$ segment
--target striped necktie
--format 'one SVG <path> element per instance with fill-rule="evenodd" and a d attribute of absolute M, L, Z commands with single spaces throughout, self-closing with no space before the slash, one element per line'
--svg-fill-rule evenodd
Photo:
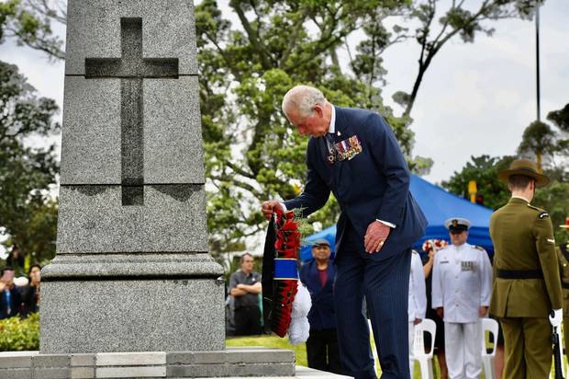
<path fill-rule="evenodd" d="M 337 151 L 335 146 L 335 142 L 333 133 L 326 133 L 325 138 L 326 143 L 327 147 L 327 159 L 328 163 L 333 164 L 336 162 L 337 158 Z"/>

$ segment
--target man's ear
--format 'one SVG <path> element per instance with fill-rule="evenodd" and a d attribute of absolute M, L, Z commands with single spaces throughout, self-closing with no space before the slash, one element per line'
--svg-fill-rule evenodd
<path fill-rule="evenodd" d="M 313 111 L 318 114 L 319 117 L 323 117 L 323 113 L 324 111 L 322 105 L 318 104 L 317 104 L 312 107 Z"/>

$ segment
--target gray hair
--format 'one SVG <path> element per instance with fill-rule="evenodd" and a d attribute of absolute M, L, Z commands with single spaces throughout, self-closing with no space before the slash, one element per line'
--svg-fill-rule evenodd
<path fill-rule="evenodd" d="M 322 92 L 316 88 L 305 85 L 297 85 L 288 91 L 285 95 L 282 102 L 282 109 L 285 115 L 289 113 L 286 111 L 292 108 L 296 108 L 301 116 L 310 116 L 313 112 L 313 107 L 318 104 L 324 105 L 327 101 Z"/>

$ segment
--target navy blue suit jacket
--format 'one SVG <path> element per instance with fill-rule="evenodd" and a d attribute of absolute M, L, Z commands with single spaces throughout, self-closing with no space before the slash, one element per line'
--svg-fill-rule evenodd
<path fill-rule="evenodd" d="M 0 292 L 0 319 L 3 319 L 19 315 L 20 313 L 22 302 L 22 298 L 19 290 L 14 286 L 10 292 L 11 296 L 10 297 L 11 301 L 10 308 L 12 312 L 8 313 L 8 305 L 6 301 L 6 295 L 4 291 Z"/>
<path fill-rule="evenodd" d="M 311 138 L 308 143 L 307 152 L 307 180 L 303 193 L 294 199 L 284 202 L 288 209 L 305 208 L 303 212 L 304 217 L 321 208 L 328 200 L 331 190 L 342 209 L 337 225 L 336 246 L 337 255 L 335 259 L 341 259 L 342 238 L 349 221 L 361 240 L 360 253 L 365 254 L 363 239 L 369 224 L 377 219 L 395 224 L 380 253 L 370 255 L 373 260 L 383 260 L 411 247 L 414 242 L 424 235 L 427 222 L 422 211 L 409 192 L 410 174 L 399 145 L 390 127 L 380 115 L 363 109 L 358 109 L 335 107 L 336 115 L 334 139 L 336 143 L 356 135 L 364 150 L 350 160 L 338 161 L 331 165 L 327 159 L 328 151 L 325 137 Z"/>
<path fill-rule="evenodd" d="M 303 265 L 300 270 L 300 279 L 305 285 L 311 294 L 312 305 L 308 315 L 308 318 L 311 330 L 336 329 L 336 322 L 333 292 L 333 288 L 335 272 L 333 261 L 330 259 L 327 269 L 327 281 L 324 286 L 321 285 L 316 260 L 311 260 Z"/>

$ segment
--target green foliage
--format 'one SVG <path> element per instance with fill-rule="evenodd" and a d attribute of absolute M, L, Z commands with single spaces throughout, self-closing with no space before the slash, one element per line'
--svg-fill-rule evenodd
<path fill-rule="evenodd" d="M 25 45 L 37 50 L 47 53 L 49 58 L 58 59 L 64 59 L 63 43 L 62 39 L 54 35 L 51 25 L 52 20 L 65 23 L 65 1 L 25 0 L 8 0 L 0 3 L 0 45 L 7 38 L 11 38 L 15 40 L 18 45 Z"/>
<path fill-rule="evenodd" d="M 485 155 L 478 157 L 472 157 L 472 162 L 468 162 L 459 174 L 455 172 L 448 182 L 444 182 L 441 184 L 451 192 L 468 199 L 468 182 L 474 179 L 477 183 L 478 193 L 484 197 L 484 205 L 491 208 L 496 209 L 506 204 L 511 196 L 506 184 L 498 179 L 497 174 L 501 171 L 508 168 L 514 157 L 509 156 L 498 158 Z M 561 242 L 569 241 L 569 234 L 557 226 L 565 224 L 565 218 L 569 216 L 569 184 L 558 179 L 568 175 L 562 170 L 557 169 L 543 171 L 551 180 L 550 185 L 536 190 L 532 204 L 548 211 L 553 223 L 556 241 Z"/>
<path fill-rule="evenodd" d="M 438 51 L 456 34 L 471 43 L 478 32 L 492 33 L 485 21 L 511 17 L 530 16 L 531 8 L 523 7 L 520 0 L 484 0 L 474 9 L 467 9 L 463 2 L 452 2 L 445 11 L 440 0 L 422 0 L 327 1 L 325 6 L 314 0 L 292 1 L 229 1 L 229 10 L 221 10 L 215 0 L 203 0 L 195 7 L 202 120 L 208 183 L 208 223 L 213 254 L 226 251 L 229 245 L 263 231 L 265 223 L 259 211 L 261 200 L 280 197 L 286 199 L 295 196 L 293 183 L 305 181 L 305 151 L 307 140 L 292 130 L 280 111 L 280 101 L 288 89 L 299 83 L 311 84 L 322 89 L 327 98 L 336 105 L 372 109 L 384 115 L 392 127 L 413 170 L 426 173 L 432 163 L 429 159 L 411 156 L 414 135 L 409 126 L 412 121 L 410 113 L 424 74 Z M 396 100 L 407 108 L 402 117 L 397 117 L 383 104 L 381 91 L 384 81 L 383 54 L 391 45 L 412 37 L 421 44 L 420 69 L 411 94 L 399 93 Z M 310 221 L 319 221 L 326 226 L 334 223 L 339 212 L 337 205 L 332 201 L 325 209 L 310 217 Z"/>
<path fill-rule="evenodd" d="M 522 156 L 530 158 L 536 158 L 539 170 L 543 168 L 542 160 L 545 158 L 550 159 L 554 157 L 556 153 L 561 152 L 567 149 L 569 141 L 561 137 L 558 132 L 549 125 L 540 121 L 533 121 L 524 131 L 521 142 L 518 148 L 518 153 Z"/>
<path fill-rule="evenodd" d="M 59 124 L 53 122 L 53 118 L 58 109 L 53 100 L 37 97 L 34 89 L 18 71 L 17 67 L 0 61 L 0 215 L 0 234 L 10 235 L 8 243 L 19 245 L 24 253 L 35 254 L 35 260 L 39 261 L 53 257 L 55 250 L 54 244 L 57 219 L 57 205 L 50 196 L 49 190 L 55 184 L 58 167 L 54 145 L 44 147 L 33 147 L 30 141 L 49 137 L 57 133 L 60 128 Z"/>
<path fill-rule="evenodd" d="M 412 122 L 411 111 L 424 75 L 437 52 L 456 35 L 471 43 L 478 32 L 491 34 L 492 30 L 483 22 L 502 18 L 531 16 L 535 0 L 484 0 L 468 9 L 464 2 L 453 2 L 445 9 L 441 0 L 338 0 L 322 2 L 312 0 L 290 1 L 230 1 L 223 11 L 215 0 L 204 0 L 195 6 L 195 14 L 204 151 L 207 177 L 207 208 L 211 250 L 214 255 L 226 251 L 264 229 L 264 220 L 259 211 L 259 203 L 265 199 L 279 197 L 287 199 L 295 195 L 293 183 L 305 180 L 304 154 L 307 141 L 290 128 L 280 111 L 280 100 L 288 89 L 299 82 L 318 86 L 334 104 L 372 109 L 384 115 L 392 127 L 413 170 L 425 173 L 433 163 L 428 158 L 412 157 L 414 134 L 409 127 Z M 50 21 L 65 22 L 64 0 L 9 0 L 0 5 L 0 30 L 21 43 L 43 50 L 52 56 L 61 58 L 61 42 L 52 36 Z M 396 117 L 390 109 L 383 105 L 381 89 L 384 84 L 383 54 L 390 46 L 409 38 L 417 40 L 421 46 L 418 73 L 410 93 L 399 92 L 395 98 L 406 109 L 402 117 Z M 309 219 L 328 225 L 334 223 L 339 212 L 337 204 L 333 201 Z"/>
<path fill-rule="evenodd" d="M 343 106 L 356 106 L 378 110 L 387 116 L 406 151 L 410 151 L 413 135 L 404 122 L 397 123 L 390 110 L 383 106 L 378 85 L 384 73 L 379 56 L 371 56 L 385 47 L 388 36 L 387 30 L 380 24 L 386 15 L 373 16 L 380 10 L 387 12 L 409 5 L 408 1 L 372 1 L 360 2 L 330 1 L 325 8 L 313 1 L 253 2 L 230 1 L 230 12 L 239 20 L 234 26 L 213 0 L 205 0 L 195 7 L 202 121 L 208 183 L 208 224 L 214 253 L 227 250 L 228 245 L 264 230 L 266 224 L 259 210 L 261 200 L 278 197 L 287 199 L 295 196 L 294 183 L 305 181 L 305 152 L 307 139 L 298 135 L 287 122 L 280 110 L 280 102 L 287 90 L 297 83 L 312 84 L 322 89 L 332 103 Z M 348 69 L 340 64 L 338 54 L 345 45 L 347 36 L 363 25 L 368 25 L 366 30 L 376 38 L 359 46 L 353 66 L 357 74 L 344 72 Z M 340 210 L 333 201 L 325 209 L 311 217 L 311 221 L 320 221 L 325 225 L 331 225 Z"/>
<path fill-rule="evenodd" d="M 39 313 L 34 313 L 25 319 L 21 319 L 18 317 L 13 317 L 1 320 L 0 321 L 0 351 L 32 351 L 39 350 L 40 327 L 39 322 Z"/>
<path fill-rule="evenodd" d="M 566 104 L 564 108 L 560 109 L 561 110 L 552 111 L 547 115 L 547 119 L 551 121 L 559 128 L 563 131 L 568 132 L 569 130 L 569 104 Z"/>
<path fill-rule="evenodd" d="M 560 110 L 550 112 L 547 118 L 554 123 L 553 127 L 546 123 L 539 121 L 532 122 L 524 131 L 521 142 L 518 147 L 518 153 L 523 157 L 536 161 L 539 170 L 548 171 L 553 180 L 566 180 L 565 165 L 565 158 L 569 152 L 569 138 L 567 138 L 567 125 L 569 125 L 569 105 Z M 561 162 L 561 167 L 556 163 Z"/>
<path fill-rule="evenodd" d="M 569 217 L 569 184 L 556 181 L 553 181 L 547 186 L 536 191 L 535 199 L 531 203 L 548 211 L 552 220 L 556 243 L 563 243 L 569 241 L 569 235 L 565 230 L 558 227 L 560 225 L 564 225 L 566 217 Z M 546 171 L 546 175 L 550 176 Z"/>
<path fill-rule="evenodd" d="M 460 173 L 455 172 L 449 181 L 443 181 L 442 186 L 451 192 L 466 199 L 470 199 L 468 188 L 469 182 L 473 180 L 477 183 L 478 194 L 482 195 L 484 199 L 484 206 L 488 207 L 492 209 L 496 209 L 507 203 L 510 197 L 510 193 L 506 184 L 498 179 L 497 173 L 507 168 L 513 159 L 513 157 L 496 158 L 485 155 L 478 157 L 471 157 L 472 162 L 467 163 Z"/>

